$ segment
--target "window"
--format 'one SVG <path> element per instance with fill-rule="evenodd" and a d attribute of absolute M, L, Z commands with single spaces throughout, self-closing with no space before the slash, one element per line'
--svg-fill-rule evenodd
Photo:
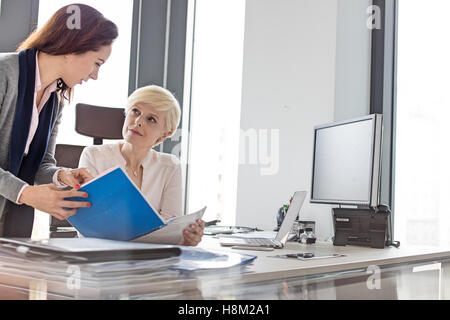
<path fill-rule="evenodd" d="M 450 218 L 447 199 L 450 193 L 450 153 L 449 142 L 450 98 L 448 94 L 448 75 L 450 71 L 450 43 L 446 40 L 450 29 L 447 22 L 450 3 L 445 0 L 435 0 L 431 2 L 416 0 L 402 1 L 399 8 L 398 27 L 398 68 L 396 150 L 395 183 L 395 219 L 394 223 L 396 240 L 405 241 L 410 244 L 431 245 L 450 245 Z"/>
<path fill-rule="evenodd" d="M 58 132 L 57 143 L 73 144 L 80 145 L 93 145 L 92 138 L 85 137 L 78 134 L 74 131 L 75 123 L 75 105 L 78 103 L 86 103 L 100 106 L 115 107 L 124 107 L 128 96 L 132 19 L 133 9 L 133 1 L 117 1 L 111 6 L 111 2 L 99 0 L 85 0 L 76 2 L 86 4 L 98 10 L 107 18 L 114 22 L 119 27 L 119 36 L 114 43 L 111 55 L 107 63 L 100 68 L 99 77 L 97 81 L 91 80 L 81 86 L 75 87 L 74 98 L 70 105 L 66 105 Z M 39 5 L 39 12 L 38 27 L 42 26 L 58 9 L 74 2 L 69 0 L 40 0 Z M 35 227 L 33 231 L 33 236 L 40 237 L 45 237 L 48 232 L 49 220 L 49 215 L 37 212 L 35 220 Z"/>
<path fill-rule="evenodd" d="M 191 17 L 195 16 L 195 21 L 191 78 L 192 88 L 190 108 L 190 130 L 186 211 L 189 213 L 208 205 L 204 218 L 205 221 L 220 219 L 223 224 L 234 225 L 235 220 L 237 180 L 239 156 L 240 119 L 244 34 L 245 8 L 246 1 L 236 0 L 196 0 L 195 13 L 190 11 Z"/>

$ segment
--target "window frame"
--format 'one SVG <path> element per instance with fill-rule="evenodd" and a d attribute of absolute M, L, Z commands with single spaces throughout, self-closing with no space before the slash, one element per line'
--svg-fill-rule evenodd
<path fill-rule="evenodd" d="M 397 67 L 398 23 L 398 0 L 373 0 L 372 5 L 380 7 L 381 23 L 380 29 L 373 28 L 372 34 L 371 75 L 370 90 L 370 113 L 378 113 L 383 115 L 383 136 L 382 157 L 381 184 L 380 203 L 389 205 L 392 212 L 392 229 L 395 230 L 393 223 L 394 219 L 395 185 L 396 116 L 397 84 Z"/>
<path fill-rule="evenodd" d="M 129 85 L 129 95 L 138 88 L 148 85 L 159 85 L 171 91 L 179 102 L 181 110 L 181 117 L 178 129 L 181 134 L 177 133 L 176 137 L 166 140 L 154 149 L 158 151 L 170 153 L 174 150 L 178 150 L 181 143 L 186 144 L 189 138 L 183 127 L 183 122 L 188 127 L 189 111 L 189 106 L 184 104 L 186 49 L 186 45 L 188 22 L 188 8 L 193 0 L 133 0 L 133 11 L 130 62 Z M 183 186 L 186 191 L 187 168 L 183 168 Z M 183 209 L 184 215 L 186 209 L 185 191 L 183 195 Z M 188 152 L 183 148 L 181 152 Z"/>

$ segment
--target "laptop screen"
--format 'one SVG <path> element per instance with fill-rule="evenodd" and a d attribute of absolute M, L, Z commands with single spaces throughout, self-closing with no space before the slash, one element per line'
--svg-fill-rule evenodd
<path fill-rule="evenodd" d="M 275 239 L 279 241 L 284 245 L 286 242 L 291 230 L 293 225 L 302 206 L 306 197 L 307 191 L 298 191 L 294 193 L 293 199 L 286 214 L 280 227 L 280 229 Z"/>

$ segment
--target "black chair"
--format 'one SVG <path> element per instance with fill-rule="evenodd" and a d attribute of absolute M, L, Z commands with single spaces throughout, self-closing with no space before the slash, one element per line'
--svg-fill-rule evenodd
<path fill-rule="evenodd" d="M 122 129 L 125 119 L 124 108 L 116 108 L 102 107 L 84 104 L 76 104 L 76 116 L 75 120 L 76 124 L 76 132 L 85 136 L 92 137 L 94 145 L 99 145 L 103 144 L 103 139 L 117 140 L 123 138 L 122 133 Z"/>
<path fill-rule="evenodd" d="M 120 108 L 112 108 L 96 106 L 84 104 L 76 104 L 75 128 L 76 132 L 85 136 L 92 137 L 94 145 L 99 145 L 103 144 L 103 139 L 107 139 L 114 140 L 123 138 L 122 133 L 122 129 L 125 118 L 124 109 Z M 85 146 L 61 144 L 56 144 L 55 157 L 58 166 L 70 168 L 78 168 L 80 156 Z M 50 238 L 71 238 L 76 237 L 77 233 L 71 224 L 67 220 L 61 221 L 52 216 L 50 223 Z"/>

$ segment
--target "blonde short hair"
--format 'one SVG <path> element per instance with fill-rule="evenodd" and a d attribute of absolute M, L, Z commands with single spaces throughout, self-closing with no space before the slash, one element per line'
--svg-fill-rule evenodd
<path fill-rule="evenodd" d="M 135 90 L 128 98 L 124 113 L 128 113 L 132 107 L 139 103 L 146 103 L 151 104 L 153 108 L 158 111 L 167 111 L 166 118 L 165 129 L 170 132 L 169 137 L 175 134 L 179 124 L 181 115 L 181 110 L 177 100 L 171 92 L 159 86 L 153 85 L 149 85 Z"/>

